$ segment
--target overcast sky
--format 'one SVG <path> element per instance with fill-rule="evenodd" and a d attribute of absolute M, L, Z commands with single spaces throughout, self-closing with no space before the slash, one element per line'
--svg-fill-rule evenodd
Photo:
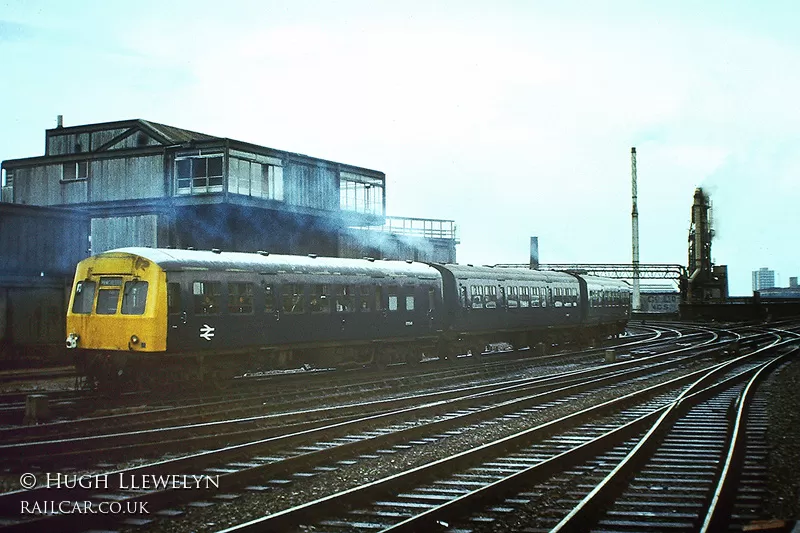
<path fill-rule="evenodd" d="M 378 170 L 387 173 L 387 215 L 455 219 L 459 229 L 458 262 L 487 264 L 528 261 L 529 236 L 539 236 L 541 262 L 631 262 L 630 147 L 637 146 L 642 263 L 686 263 L 691 201 L 696 186 L 711 191 L 716 234 L 711 253 L 716 264 L 728 264 L 732 295 L 751 293 L 750 271 L 766 265 L 776 271 L 780 286 L 800 273 L 797 233 L 800 220 L 800 6 L 797 2 L 486 1 L 476 2 L 226 1 L 57 2 L 0 1 L 0 160 L 44 154 L 44 133 L 61 113 L 66 126 L 138 118 Z"/>

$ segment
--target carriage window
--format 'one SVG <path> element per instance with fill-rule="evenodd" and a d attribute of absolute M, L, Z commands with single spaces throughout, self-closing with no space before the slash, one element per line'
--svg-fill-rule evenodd
<path fill-rule="evenodd" d="M 148 288 L 148 282 L 144 281 L 130 281 L 125 283 L 123 295 L 121 313 L 128 315 L 140 315 L 144 314 Z"/>
<path fill-rule="evenodd" d="M 296 314 L 304 312 L 304 307 L 302 285 L 298 284 L 289 284 L 283 286 L 282 295 L 282 307 L 284 312 Z"/>
<path fill-rule="evenodd" d="M 388 309 L 391 311 L 398 311 L 398 286 L 390 286 L 388 289 Z"/>
<path fill-rule="evenodd" d="M 485 286 L 485 308 L 497 308 L 497 286 Z"/>
<path fill-rule="evenodd" d="M 407 311 L 413 311 L 415 308 L 415 297 L 413 294 L 414 287 L 408 288 L 412 291 L 412 295 L 407 295 L 405 298 L 405 307 Z"/>
<path fill-rule="evenodd" d="M 541 300 L 540 289 L 537 287 L 533 287 L 530 289 L 531 293 L 531 297 L 530 306 L 533 307 L 541 307 Z"/>
<path fill-rule="evenodd" d="M 253 287 L 252 283 L 236 282 L 228 283 L 228 312 L 235 314 L 251 314 L 253 311 Z"/>
<path fill-rule="evenodd" d="M 73 313 L 80 314 L 90 314 L 94 300 L 96 285 L 94 281 L 84 280 L 86 281 L 79 281 L 76 286 L 72 310 Z"/>
<path fill-rule="evenodd" d="M 322 284 L 317 284 L 315 285 L 311 285 L 310 290 L 309 310 L 313 313 L 326 313 L 330 311 L 327 286 Z"/>
<path fill-rule="evenodd" d="M 370 311 L 370 305 L 373 300 L 371 293 L 372 287 L 364 285 L 366 286 L 361 286 L 361 293 L 359 307 L 363 311 Z"/>
<path fill-rule="evenodd" d="M 275 311 L 275 302 L 274 289 L 272 284 L 265 284 L 261 283 L 264 291 L 264 311 L 267 313 L 271 313 Z"/>
<path fill-rule="evenodd" d="M 530 307 L 530 297 L 529 288 L 524 286 L 519 288 L 519 303 L 520 307 L 525 308 Z"/>
<path fill-rule="evenodd" d="M 355 310 L 355 300 L 354 296 L 355 292 L 355 288 L 350 285 L 337 285 L 335 290 L 336 294 L 336 310 L 339 312 L 351 312 Z"/>
<path fill-rule="evenodd" d="M 167 288 L 168 310 L 168 314 L 176 314 L 181 312 L 181 292 L 179 283 L 168 283 Z"/>
<path fill-rule="evenodd" d="M 471 304 L 473 308 L 482 308 L 485 306 L 483 305 L 484 287 L 482 286 L 471 286 Z"/>
<path fill-rule="evenodd" d="M 519 301 L 518 294 L 518 288 L 515 286 L 507 287 L 507 304 L 509 308 L 515 308 L 519 306 L 518 299 Z"/>
<path fill-rule="evenodd" d="M 97 314 L 111 315 L 117 313 L 117 305 L 118 305 L 120 289 L 101 289 L 98 294 L 96 309 Z"/>
<path fill-rule="evenodd" d="M 193 286 L 194 314 L 206 314 L 211 315 L 219 313 L 219 304 L 221 293 L 221 282 L 194 281 Z"/>

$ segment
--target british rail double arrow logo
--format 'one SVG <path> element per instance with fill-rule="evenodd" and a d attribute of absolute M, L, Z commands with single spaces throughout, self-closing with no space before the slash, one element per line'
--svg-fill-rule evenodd
<path fill-rule="evenodd" d="M 206 339 L 204 340 L 210 341 L 214 336 L 215 328 L 208 325 L 204 324 L 202 328 L 200 328 L 200 337 Z"/>

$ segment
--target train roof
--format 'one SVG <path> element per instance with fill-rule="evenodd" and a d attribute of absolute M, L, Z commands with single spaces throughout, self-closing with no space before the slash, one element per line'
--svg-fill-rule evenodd
<path fill-rule="evenodd" d="M 453 273 L 456 278 L 466 278 L 475 277 L 486 278 L 499 281 L 514 280 L 526 281 L 559 282 L 572 282 L 577 283 L 575 276 L 562 272 L 534 270 L 522 268 L 509 268 L 482 266 L 463 265 L 455 264 L 447 264 L 442 266 Z"/>
<path fill-rule="evenodd" d="M 119 254 L 128 254 L 138 256 L 153 262 L 166 271 L 206 270 L 211 271 L 246 271 L 264 273 L 323 273 L 382 277 L 393 276 L 426 279 L 439 279 L 439 271 L 424 263 L 418 262 L 377 260 L 369 258 L 358 259 L 325 257 L 319 257 L 312 254 L 307 256 L 255 253 L 133 247 L 112 250 L 98 254 L 97 257 Z"/>
<path fill-rule="evenodd" d="M 629 283 L 623 280 L 589 275 L 585 275 L 581 274 L 581 276 L 587 283 L 590 287 L 595 288 L 599 286 L 607 288 L 612 287 L 630 291 L 631 287 Z"/>

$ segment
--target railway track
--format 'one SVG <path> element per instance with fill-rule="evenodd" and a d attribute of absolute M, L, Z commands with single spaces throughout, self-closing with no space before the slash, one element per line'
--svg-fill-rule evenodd
<path fill-rule="evenodd" d="M 338 418 L 349 410 L 375 410 L 371 405 L 392 406 L 424 401 L 428 398 L 452 397 L 472 391 L 486 390 L 491 384 L 472 387 L 442 387 L 442 375 L 436 374 L 435 387 L 427 386 L 438 392 L 365 403 L 350 402 L 335 408 L 319 408 L 296 410 L 276 408 L 273 402 L 267 410 L 261 397 L 251 404 L 241 399 L 224 402 L 215 411 L 201 410 L 199 405 L 170 410 L 128 414 L 121 417 L 111 417 L 117 424 L 124 419 L 125 431 L 86 436 L 79 435 L 84 426 L 93 427 L 109 419 L 88 419 L 79 423 L 36 426 L 22 431 L 14 429 L 0 432 L 1 449 L 6 459 L 0 462 L 7 467 L 15 463 L 26 468 L 32 461 L 39 465 L 50 464 L 68 457 L 74 467 L 87 459 L 96 460 L 96 454 L 103 454 L 106 459 L 134 452 L 134 448 L 140 452 L 150 449 L 158 453 L 183 449 L 196 444 L 210 446 L 273 434 L 275 429 L 291 424 L 309 423 L 310 419 L 335 411 Z M 214 420 L 215 413 L 223 413 L 227 418 Z M 365 385 L 361 382 L 353 387 L 362 392 Z M 599 369 L 588 370 L 584 375 L 595 375 Z M 58 434 L 58 439 L 46 439 L 49 434 Z M 508 379 L 502 379 L 503 384 L 508 386 Z M 485 384 L 494 382 L 484 378 Z M 238 413 L 243 416 L 230 418 Z"/>
<path fill-rule="evenodd" d="M 224 531 L 229 532 L 282 531 L 504 531 L 524 527 L 526 531 L 718 531 L 728 522 L 724 504 L 735 484 L 737 448 L 741 450 L 746 412 L 759 378 L 798 349 L 776 356 L 751 355 L 719 365 L 672 398 L 667 394 L 628 409 L 552 435 L 552 426 L 535 444 L 514 446 L 515 452 L 507 453 L 511 443 L 502 441 L 419 468 L 268 515 Z M 729 418 L 731 399 L 740 398 L 734 419 Z"/>
<path fill-rule="evenodd" d="M 638 369 L 624 377 L 622 373 L 597 379 L 595 383 L 587 382 L 586 376 L 579 376 L 581 382 L 555 391 L 540 393 L 525 389 L 530 383 L 505 387 L 504 394 L 511 397 L 491 397 L 489 392 L 474 393 L 469 397 L 458 400 L 462 404 L 457 405 L 452 401 L 416 408 L 409 422 L 408 413 L 392 412 L 343 422 L 337 429 L 334 424 L 319 429 L 304 431 L 190 456 L 111 473 L 112 479 L 121 474 L 123 479 L 169 471 L 187 474 L 220 475 L 226 490 L 239 489 L 253 480 L 273 477 L 285 472 L 298 472 L 304 468 L 336 469 L 331 465 L 359 454 L 370 456 L 396 446 L 409 448 L 434 442 L 486 424 L 493 425 L 528 416 L 533 412 L 562 407 L 568 403 L 574 407 L 593 394 L 586 391 L 601 388 L 607 389 L 616 379 L 639 379 L 646 370 Z M 61 493 L 59 497 L 102 500 L 105 496 L 128 502 L 148 501 L 162 507 L 178 501 L 188 493 L 179 491 L 159 491 L 135 495 L 125 494 L 125 486 L 115 486 L 113 495 L 105 491 L 72 490 Z M 35 499 L 41 495 L 33 491 L 3 495 L 1 502 L 4 516 L 12 515 L 22 498 Z M 78 530 L 66 515 L 42 518 L 45 522 L 34 525 L 61 530 Z M 31 523 L 21 523 L 7 526 L 9 530 L 25 530 Z M 384 428 L 376 433 L 375 423 L 379 417 Z M 390 422 L 399 416 L 407 417 L 405 422 Z M 280 451 L 287 446 L 294 446 L 287 454 Z M 330 432 L 346 430 L 341 436 Z M 479 403 L 467 406 L 467 401 Z M 620 366 L 632 366 L 621 362 Z"/>
<path fill-rule="evenodd" d="M 662 327 L 645 336 L 634 339 L 623 338 L 594 350 L 533 357 L 525 351 L 505 357 L 461 357 L 457 363 L 444 366 L 434 364 L 408 369 L 403 372 L 316 372 L 246 379 L 247 387 L 230 388 L 224 396 L 212 395 L 208 397 L 192 396 L 181 398 L 148 398 L 141 393 L 128 393 L 124 398 L 108 399 L 93 395 L 89 397 L 64 393 L 52 396 L 53 410 L 70 410 L 73 416 L 85 415 L 74 420 L 69 418 L 25 427 L 15 425 L 0 430 L 0 443 L 15 443 L 83 435 L 87 436 L 118 431 L 144 430 L 172 424 L 197 424 L 237 417 L 256 416 L 265 413 L 265 406 L 275 409 L 297 407 L 311 398 L 316 402 L 352 398 L 382 391 L 391 394 L 428 387 L 432 390 L 458 386 L 471 380 L 484 382 L 494 377 L 501 379 L 510 374 L 538 372 L 554 368 L 566 368 L 592 361 L 605 350 L 611 348 L 619 350 L 647 345 L 649 353 L 655 353 L 665 341 L 662 337 L 681 336 L 681 331 Z M 3 405 L 0 416 L 12 416 L 20 423 L 24 412 L 24 396 L 12 404 Z M 98 411 L 99 404 L 105 408 Z"/>

